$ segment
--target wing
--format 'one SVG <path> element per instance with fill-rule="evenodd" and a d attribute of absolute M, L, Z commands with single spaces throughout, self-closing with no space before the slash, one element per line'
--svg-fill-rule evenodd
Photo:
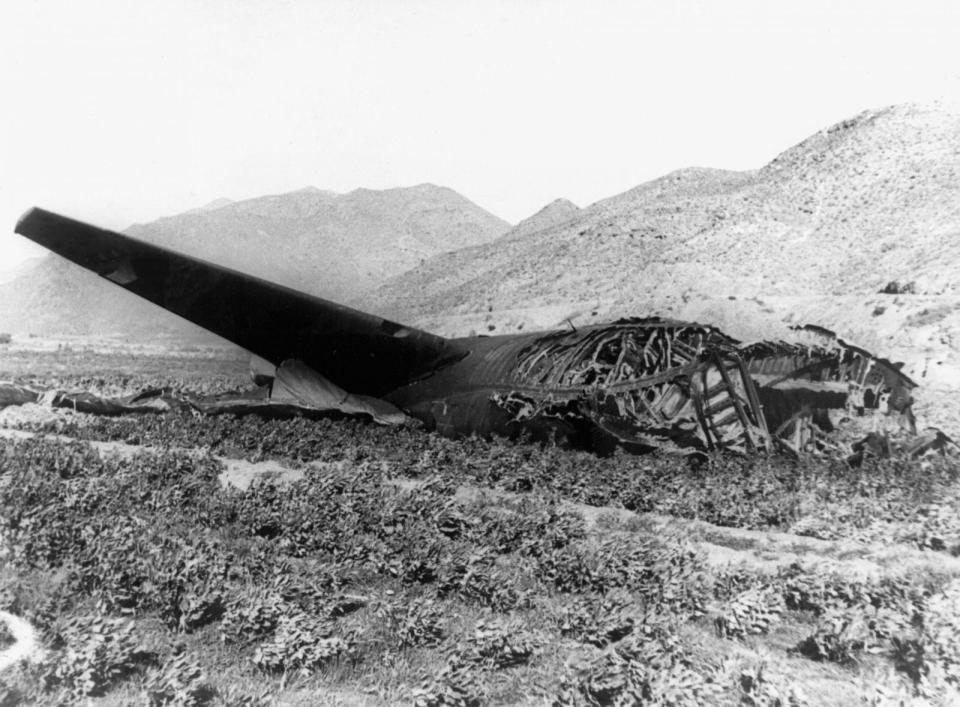
<path fill-rule="evenodd" d="M 37 208 L 28 211 L 17 224 L 16 232 L 133 293 L 220 336 L 277 365 L 295 357 L 351 393 L 379 396 L 466 355 L 466 351 L 451 341 L 270 282 Z"/>

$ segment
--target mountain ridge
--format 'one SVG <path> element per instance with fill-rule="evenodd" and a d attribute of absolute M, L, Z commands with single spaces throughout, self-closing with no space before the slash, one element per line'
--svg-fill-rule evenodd
<path fill-rule="evenodd" d="M 866 111 L 819 131 L 788 148 L 758 169 L 739 171 L 695 167 L 679 169 L 582 208 L 558 199 L 512 228 L 494 217 L 482 218 L 449 188 L 426 184 L 381 192 L 360 188 L 342 195 L 310 187 L 289 194 L 258 197 L 130 228 L 127 232 L 380 315 L 443 334 L 498 333 L 556 327 L 568 319 L 589 323 L 629 316 L 661 315 L 713 323 L 744 339 L 789 336 L 789 325 L 811 321 L 833 328 L 849 339 L 907 361 L 910 375 L 960 383 L 960 111 L 935 105 L 909 104 Z M 30 305 L 27 324 L 61 325 L 79 302 L 99 320 L 67 319 L 87 331 L 146 330 L 141 321 L 153 321 L 126 301 L 127 295 L 93 278 L 103 291 L 95 297 L 69 287 L 59 294 L 51 285 L 17 301 L 10 283 L 0 286 L 0 328 L 11 302 Z M 336 252 L 345 258 L 326 270 L 309 259 L 318 253 L 312 231 L 295 226 L 316 218 L 328 225 L 322 253 Z M 209 223 L 211 232 L 235 234 L 226 258 L 203 250 L 223 245 L 194 236 L 199 222 Z M 390 214 L 389 228 L 371 233 L 356 228 L 358 216 L 381 208 Z M 279 242 L 265 241 L 264 223 L 283 223 Z M 76 276 L 65 269 L 47 280 L 63 284 Z M 372 289 L 342 287 L 376 282 Z M 240 217 L 247 230 L 230 227 Z M 373 257 L 353 258 L 357 248 Z"/>
<path fill-rule="evenodd" d="M 865 111 L 800 141 L 760 168 L 741 172 L 703 168 L 683 168 L 582 208 L 569 220 L 515 238 L 510 232 L 491 243 L 433 257 L 357 299 L 356 306 L 443 334 L 502 333 L 559 326 L 570 313 L 580 313 L 583 324 L 631 316 L 660 315 L 711 322 L 745 338 L 787 338 L 791 324 L 813 321 L 838 330 L 843 336 L 900 355 L 915 375 L 939 365 L 960 383 L 960 314 L 951 297 L 960 302 L 960 111 L 937 104 L 910 104 Z M 911 283 L 912 297 L 879 295 L 892 281 Z"/>
<path fill-rule="evenodd" d="M 127 235 L 335 301 L 347 301 L 369 287 L 441 251 L 486 242 L 506 231 L 510 225 L 451 189 L 425 184 L 388 190 L 359 189 L 343 194 L 310 188 L 227 203 L 220 199 L 197 209 L 125 229 Z M 194 328 L 77 267 L 50 256 L 26 274 L 0 286 L 0 330 L 64 333 L 148 332 L 157 329 L 179 335 L 186 332 L 199 337 Z"/>

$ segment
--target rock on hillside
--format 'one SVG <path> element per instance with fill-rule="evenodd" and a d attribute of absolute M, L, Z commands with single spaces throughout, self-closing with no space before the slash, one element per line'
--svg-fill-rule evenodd
<path fill-rule="evenodd" d="M 905 105 L 866 112 L 820 132 L 788 150 L 761 169 L 744 172 L 703 169 L 680 170 L 583 209 L 555 226 L 522 234 L 513 231 L 492 243 L 436 257 L 388 282 L 361 300 L 374 311 L 448 334 L 465 334 L 470 331 L 503 333 L 520 328 L 555 326 L 572 313 L 598 322 L 623 315 L 660 314 L 710 320 L 743 337 L 782 335 L 803 309 L 807 317 L 862 341 L 866 332 L 883 350 L 926 351 L 925 358 L 942 358 L 940 347 L 948 346 L 960 371 L 951 341 L 960 345 L 960 308 L 954 309 L 960 290 L 960 113 L 939 105 Z M 931 311 L 929 302 L 913 307 L 905 294 L 896 305 L 876 293 L 892 280 L 916 283 L 915 290 L 941 302 Z M 903 322 L 926 322 L 932 318 L 939 321 L 933 329 L 899 331 Z M 915 356 L 913 372 L 924 366 Z"/>
<path fill-rule="evenodd" d="M 127 229 L 129 235 L 337 301 L 347 300 L 438 253 L 484 243 L 504 233 L 510 226 L 450 189 L 426 184 L 414 187 L 378 191 L 359 189 L 343 195 L 311 188 L 291 193 L 233 202 L 218 200 L 198 209 Z M 28 275 L 0 286 L 0 329 L 49 333 L 164 332 L 179 335 L 196 329 L 59 258 L 49 257 Z"/>

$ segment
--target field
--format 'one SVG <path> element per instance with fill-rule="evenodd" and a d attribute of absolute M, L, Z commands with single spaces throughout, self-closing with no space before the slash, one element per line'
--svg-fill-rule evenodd
<path fill-rule="evenodd" d="M 957 704 L 960 696 L 960 469 L 952 459 L 870 460 L 855 470 L 836 460 L 716 457 L 696 466 L 672 457 L 598 456 L 499 440 L 448 440 L 412 429 L 384 428 L 352 420 L 272 420 L 175 414 L 105 419 L 29 406 L 0 412 L 0 610 L 25 618 L 40 636 L 44 655 L 0 673 L 0 702 L 184 705 L 351 704 L 477 705 L 481 704 L 826 705 Z M 164 385 L 207 393 L 246 385 L 246 361 L 230 350 L 163 351 L 77 346 L 0 352 L 0 379 L 118 394 Z"/>

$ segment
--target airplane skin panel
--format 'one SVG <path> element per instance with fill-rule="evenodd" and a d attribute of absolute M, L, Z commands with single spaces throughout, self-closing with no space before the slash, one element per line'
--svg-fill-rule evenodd
<path fill-rule="evenodd" d="M 299 359 L 330 380 L 353 393 L 378 396 L 467 355 L 466 351 L 445 339 L 270 282 L 40 209 L 31 209 L 17 223 L 16 232 L 129 291 L 227 339 L 277 365 L 288 359 Z"/>

